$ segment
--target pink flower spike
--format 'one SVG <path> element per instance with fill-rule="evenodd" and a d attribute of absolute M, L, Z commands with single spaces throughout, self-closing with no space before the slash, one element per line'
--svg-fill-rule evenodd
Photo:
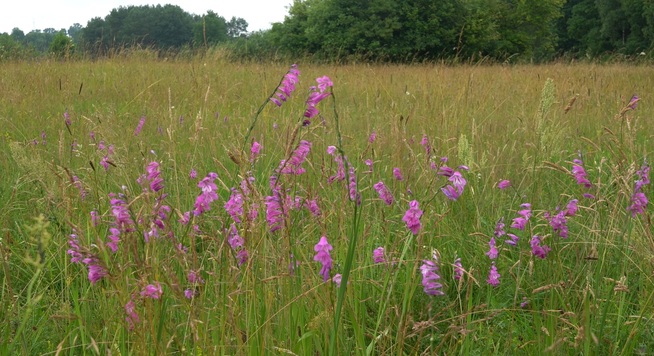
<path fill-rule="evenodd" d="M 403 176 L 399 168 L 395 167 L 394 169 L 393 167 L 393 174 L 396 179 L 396 180 L 400 181 L 404 180 Z"/>
<path fill-rule="evenodd" d="M 493 262 L 490 269 L 489 274 L 487 281 L 487 283 L 494 287 L 495 287 L 499 286 L 500 282 L 499 278 L 502 276 L 498 273 L 498 272 L 494 262 Z"/>
<path fill-rule="evenodd" d="M 324 281 L 327 281 L 329 278 L 329 274 L 332 267 L 332 259 L 330 255 L 330 251 L 334 248 L 328 243 L 326 236 L 322 236 L 319 241 L 314 247 L 316 254 L 314 257 L 314 261 L 321 262 L 322 266 L 320 273 L 322 276 Z"/>
<path fill-rule="evenodd" d="M 386 262 L 385 255 L 385 251 L 384 247 L 377 247 L 373 252 L 373 260 L 375 264 L 384 263 Z"/>
<path fill-rule="evenodd" d="M 491 260 L 496 259 L 498 256 L 498 251 L 496 247 L 496 243 L 494 238 L 491 238 L 489 242 L 489 246 L 490 248 L 488 252 L 486 254 Z"/>
<path fill-rule="evenodd" d="M 421 228 L 420 219 L 423 213 L 423 211 L 419 209 L 419 205 L 418 201 L 414 200 L 409 203 L 409 208 L 402 219 L 406 224 L 408 229 L 416 236 Z"/>
<path fill-rule="evenodd" d="M 155 284 L 150 284 L 146 286 L 140 294 L 143 297 L 148 297 L 154 299 L 158 299 L 161 297 L 162 293 L 162 288 L 159 282 L 155 282 Z"/>
<path fill-rule="evenodd" d="M 511 186 L 511 182 L 508 180 L 503 180 L 499 182 L 497 186 L 500 190 L 504 190 L 509 187 Z"/>

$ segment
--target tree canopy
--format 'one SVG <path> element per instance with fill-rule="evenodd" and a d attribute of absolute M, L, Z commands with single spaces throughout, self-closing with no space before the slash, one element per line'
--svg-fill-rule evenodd
<path fill-rule="evenodd" d="M 423 0 L 294 0 L 283 22 L 273 24 L 271 29 L 248 34 L 248 23 L 242 18 L 233 17 L 228 20 L 213 11 L 200 15 L 189 14 L 177 5 L 133 6 L 115 8 L 104 17 L 93 18 L 84 26 L 77 23 L 66 29 L 31 30 L 28 34 L 17 28 L 0 38 L 1 58 L 24 56 L 28 53 L 53 53 L 51 48 L 75 47 L 77 53 L 101 55 L 111 49 L 138 46 L 162 50 L 227 46 L 235 57 L 264 58 L 310 56 L 317 59 L 334 60 L 353 58 L 375 61 L 407 62 L 445 59 L 458 61 L 474 58 L 489 58 L 495 60 L 545 61 L 562 56 L 572 58 L 601 58 L 605 56 L 648 56 L 654 45 L 654 2 L 650 0 Z"/>

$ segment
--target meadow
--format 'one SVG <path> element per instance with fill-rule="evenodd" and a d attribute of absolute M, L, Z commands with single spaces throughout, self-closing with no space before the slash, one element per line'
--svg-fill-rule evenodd
<path fill-rule="evenodd" d="M 322 65 L 297 63 L 297 73 L 289 64 L 233 63 L 213 55 L 185 60 L 161 60 L 144 51 L 107 60 L 0 63 L 0 262 L 0 348 L 3 354 L 276 354 L 305 355 L 348 354 L 650 354 L 654 352 L 654 239 L 651 221 L 649 167 L 654 151 L 651 126 L 654 68 L 623 64 L 475 65 Z"/>

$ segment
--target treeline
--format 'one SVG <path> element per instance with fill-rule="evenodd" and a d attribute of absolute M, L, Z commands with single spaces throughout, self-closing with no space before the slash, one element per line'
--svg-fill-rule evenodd
<path fill-rule="evenodd" d="M 283 23 L 274 24 L 271 30 L 255 34 L 239 42 L 234 50 L 242 56 L 258 56 L 262 53 L 273 55 L 308 55 L 325 59 L 356 58 L 400 62 L 409 62 L 425 60 L 487 58 L 499 60 L 545 61 L 563 57 L 575 58 L 630 57 L 649 53 L 654 44 L 654 1 L 646 0 L 400 0 L 295 0 Z"/>
<path fill-rule="evenodd" d="M 68 57 L 77 56 L 96 57 L 106 55 L 117 49 L 137 47 L 166 51 L 178 51 L 183 48 L 194 49 L 218 45 L 246 35 L 248 24 L 244 19 L 233 17 L 229 20 L 211 11 L 203 15 L 193 15 L 174 5 L 136 6 L 121 7 L 114 9 L 104 18 L 97 17 L 90 20 L 85 27 L 75 24 L 68 29 L 55 30 L 51 28 L 43 30 L 35 30 L 26 34 L 18 28 L 14 28 L 11 34 L 0 34 L 0 59 L 20 59 L 46 55 L 58 57 Z"/>
<path fill-rule="evenodd" d="M 273 24 L 271 29 L 254 33 L 247 33 L 247 22 L 241 18 L 226 19 L 211 11 L 203 15 L 191 15 L 175 5 L 119 7 L 105 17 L 91 19 L 85 27 L 75 24 L 68 29 L 36 31 L 25 34 L 19 29 L 0 35 L 0 59 L 28 57 L 45 53 L 58 56 L 69 56 L 75 53 L 87 56 L 103 56 L 119 48 L 138 46 L 167 51 L 205 49 L 212 46 L 224 46 L 233 57 L 241 59 L 277 59 L 308 57 L 319 60 L 334 61 L 355 59 L 360 60 L 402 62 L 441 60 L 465 60 L 485 58 L 498 61 L 546 61 L 558 58 L 651 58 L 650 51 L 654 46 L 654 1 L 647 0 L 303 0 L 295 0 L 283 22 Z"/>

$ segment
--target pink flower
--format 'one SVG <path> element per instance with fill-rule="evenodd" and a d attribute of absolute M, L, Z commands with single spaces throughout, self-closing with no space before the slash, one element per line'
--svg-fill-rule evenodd
<path fill-rule="evenodd" d="M 372 131 L 372 132 L 369 137 L 369 143 L 374 143 L 377 137 L 377 135 L 375 131 Z"/>
<path fill-rule="evenodd" d="M 592 183 L 588 180 L 586 171 L 585 170 L 583 166 L 583 162 L 579 159 L 574 159 L 573 161 L 573 165 L 572 172 L 574 176 L 577 181 L 577 184 L 585 186 L 586 188 L 590 188 L 592 187 Z"/>
<path fill-rule="evenodd" d="M 302 140 L 292 154 L 288 162 L 284 160 L 281 161 L 279 169 L 279 173 L 284 174 L 290 174 L 299 175 L 305 173 L 305 169 L 301 167 L 302 163 L 306 160 L 306 158 L 310 152 L 312 144 L 308 141 Z"/>
<path fill-rule="evenodd" d="M 511 182 L 508 180 L 503 180 L 499 182 L 497 186 L 500 190 L 503 190 L 511 186 Z"/>
<path fill-rule="evenodd" d="M 251 148 L 250 161 L 253 162 L 254 162 L 259 155 L 260 154 L 261 146 L 258 142 L 254 141 Z"/>
<path fill-rule="evenodd" d="M 409 203 L 409 208 L 402 219 L 406 224 L 408 229 L 416 236 L 421 228 L 420 219 L 423 213 L 423 211 L 419 209 L 419 205 L 418 201 L 414 200 Z"/>
<path fill-rule="evenodd" d="M 632 195 L 631 201 L 632 203 L 627 209 L 632 215 L 632 217 L 636 217 L 639 214 L 643 214 L 648 203 L 648 199 L 643 192 L 637 192 Z"/>
<path fill-rule="evenodd" d="M 140 133 L 144 125 L 145 121 L 145 116 L 142 116 L 140 119 L 138 124 L 134 132 L 134 136 L 138 136 Z"/>
<path fill-rule="evenodd" d="M 373 260 L 375 264 L 384 263 L 386 262 L 385 257 L 385 251 L 384 247 L 377 247 L 373 252 Z"/>
<path fill-rule="evenodd" d="M 161 178 L 161 174 L 159 168 L 159 163 L 155 161 L 149 163 L 146 169 L 147 175 L 147 179 L 150 183 L 150 188 L 154 193 L 162 189 L 163 189 L 163 178 Z"/>
<path fill-rule="evenodd" d="M 496 247 L 496 243 L 494 238 L 491 238 L 489 242 L 489 246 L 490 248 L 488 252 L 486 254 L 491 260 L 496 259 L 498 256 L 498 251 Z"/>
<path fill-rule="evenodd" d="M 340 273 L 339 274 L 335 274 L 332 280 L 339 288 L 341 286 L 342 276 Z"/>
<path fill-rule="evenodd" d="M 332 260 L 330 255 L 330 251 L 334 248 L 328 243 L 326 236 L 322 236 L 320 240 L 314 247 L 316 254 L 314 257 L 314 261 L 321 262 L 322 266 L 320 273 L 323 277 L 323 281 L 327 281 L 329 278 L 330 271 L 332 267 Z"/>
<path fill-rule="evenodd" d="M 463 276 L 465 270 L 463 269 L 461 261 L 461 258 L 457 258 L 454 262 L 454 279 L 456 280 L 460 280 Z"/>
<path fill-rule="evenodd" d="M 278 87 L 275 96 L 277 97 L 271 97 L 270 99 L 275 105 L 280 106 L 289 98 L 294 90 L 296 85 L 299 81 L 300 72 L 297 68 L 297 64 L 293 64 L 290 69 L 286 74 Z"/>
<path fill-rule="evenodd" d="M 530 243 L 532 251 L 533 254 L 537 257 L 543 259 L 545 259 L 547 255 L 550 251 L 551 249 L 546 245 L 541 246 L 541 242 L 542 242 L 541 238 L 538 236 L 534 235 L 531 240 Z"/>
<path fill-rule="evenodd" d="M 162 288 L 159 282 L 155 282 L 155 284 L 147 284 L 143 290 L 140 294 L 143 297 L 148 297 L 154 299 L 158 299 L 161 297 L 162 293 Z"/>
<path fill-rule="evenodd" d="M 229 200 L 225 203 L 224 208 L 236 223 L 240 223 L 242 217 L 244 213 L 243 208 L 243 197 L 241 193 L 236 189 L 232 189 L 232 193 Z"/>
<path fill-rule="evenodd" d="M 494 287 L 497 287 L 500 283 L 499 279 L 501 276 L 498 272 L 494 262 L 493 262 L 490 269 L 489 274 L 487 281 L 487 283 Z"/>
<path fill-rule="evenodd" d="M 378 194 L 380 199 L 387 205 L 392 205 L 394 201 L 394 199 L 391 193 L 387 187 L 386 187 L 382 181 L 379 182 L 373 185 L 373 188 L 376 190 Z"/>
<path fill-rule="evenodd" d="M 130 299 L 130 300 L 125 306 L 125 311 L 127 315 L 126 318 L 127 323 L 128 321 L 129 329 L 131 330 L 134 328 L 135 324 L 140 322 L 138 315 L 135 310 L 136 309 L 134 301 Z"/>
<path fill-rule="evenodd" d="M 316 200 L 309 200 L 307 199 L 304 204 L 305 207 L 310 211 L 312 215 L 316 216 L 320 216 L 321 214 L 321 212 Z"/>
<path fill-rule="evenodd" d="M 393 167 L 393 174 L 396 179 L 396 180 L 401 181 L 404 179 L 402 174 L 399 168 L 395 167 L 394 169 Z"/>
<path fill-rule="evenodd" d="M 438 261 L 437 255 L 433 254 L 433 260 L 423 260 L 423 264 L 419 267 L 422 275 L 422 283 L 424 292 L 429 295 L 444 295 L 444 292 L 441 290 L 443 285 L 437 282 L 441 278 L 438 272 L 439 272 Z"/>

